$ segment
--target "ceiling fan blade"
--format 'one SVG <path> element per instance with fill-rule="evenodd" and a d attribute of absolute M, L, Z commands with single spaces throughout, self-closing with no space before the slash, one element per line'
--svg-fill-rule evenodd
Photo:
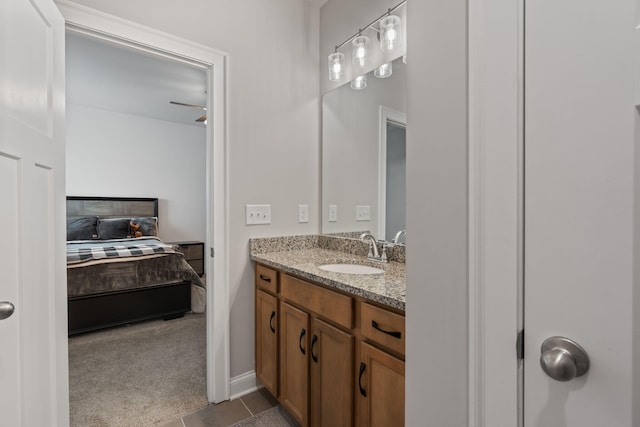
<path fill-rule="evenodd" d="M 196 108 L 198 108 L 206 111 L 207 109 L 206 107 L 202 106 L 184 103 L 172 101 L 169 101 L 171 104 L 189 107 Z"/>
<path fill-rule="evenodd" d="M 202 116 L 195 120 L 197 122 L 203 122 L 207 120 L 207 118 L 206 114 Z"/>

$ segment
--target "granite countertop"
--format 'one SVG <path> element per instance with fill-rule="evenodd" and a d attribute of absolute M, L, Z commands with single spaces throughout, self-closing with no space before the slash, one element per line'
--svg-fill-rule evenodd
<path fill-rule="evenodd" d="M 364 256 L 315 247 L 277 251 L 257 253 L 252 251 L 251 260 L 281 270 L 301 278 L 307 279 L 370 300 L 398 309 L 404 312 L 406 291 L 405 264 L 392 261 L 385 263 L 370 261 Z M 325 264 L 338 264 L 338 263 L 367 265 L 383 269 L 385 273 L 373 275 L 365 275 L 337 273 L 321 270 L 319 266 Z"/>

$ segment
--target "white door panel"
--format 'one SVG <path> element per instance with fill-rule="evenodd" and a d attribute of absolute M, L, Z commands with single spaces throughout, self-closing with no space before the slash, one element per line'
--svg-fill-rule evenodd
<path fill-rule="evenodd" d="M 19 258 L 18 251 L 18 181 L 18 160 L 0 153 L 0 201 L 0 233 L 2 237 L 2 255 L 0 259 L 0 301 L 7 301 L 19 306 L 18 291 Z M 0 384 L 7 384 L 7 387 L 0 387 L 0 412 L 7 421 L 7 425 L 20 425 L 19 399 L 20 387 L 20 351 L 18 331 L 18 312 L 10 317 L 0 321 L 0 337 L 3 349 L 0 353 Z"/>
<path fill-rule="evenodd" d="M 68 426 L 68 370 L 66 338 L 66 279 L 64 259 L 64 38 L 64 22 L 53 2 L 48 0 L 5 0 L 0 3 L 0 98 L 0 233 L 0 301 L 10 301 L 16 306 L 12 317 L 0 321 L 0 340 L 3 350 L 0 354 L 0 410 L 3 425 L 28 426 Z"/>
<path fill-rule="evenodd" d="M 635 1 L 568 0 L 564 1 L 526 1 L 525 16 L 525 266 L 525 370 L 524 411 L 526 427 L 585 426 L 631 426 L 633 235 L 634 167 L 634 38 Z M 585 376 L 566 382 L 558 382 L 545 375 L 539 366 L 540 346 L 545 339 L 556 335 L 565 336 L 581 344 L 591 357 L 591 369 Z"/>

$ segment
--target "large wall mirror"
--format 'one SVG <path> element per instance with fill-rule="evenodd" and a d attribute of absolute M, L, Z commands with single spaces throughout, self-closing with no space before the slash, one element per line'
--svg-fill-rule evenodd
<path fill-rule="evenodd" d="M 345 234 L 356 238 L 360 232 L 370 231 L 377 239 L 391 241 L 405 226 L 406 130 L 406 80 L 405 65 L 400 57 L 392 63 L 392 76 L 377 79 L 372 72 L 367 75 L 367 87 L 357 91 L 347 83 L 323 96 L 322 148 L 322 231 L 326 234 Z M 404 243 L 404 236 L 399 240 Z"/>

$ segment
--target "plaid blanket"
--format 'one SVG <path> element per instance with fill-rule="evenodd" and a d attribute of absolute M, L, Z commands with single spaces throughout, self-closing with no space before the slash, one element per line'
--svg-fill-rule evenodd
<path fill-rule="evenodd" d="M 76 264 L 89 261 L 116 258 L 138 257 L 147 255 L 176 253 L 171 245 L 163 243 L 160 239 L 153 237 L 148 238 L 126 239 L 120 239 L 96 241 L 75 241 L 71 243 L 67 243 L 67 264 Z"/>

